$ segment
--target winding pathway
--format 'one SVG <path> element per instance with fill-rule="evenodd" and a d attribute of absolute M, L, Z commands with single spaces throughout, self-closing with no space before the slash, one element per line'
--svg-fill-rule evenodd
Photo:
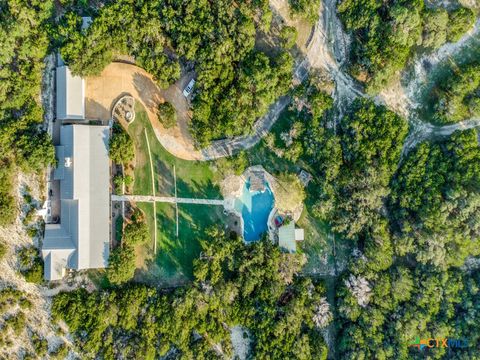
<path fill-rule="evenodd" d="M 207 161 L 230 156 L 240 151 L 252 148 L 268 133 L 290 101 L 288 96 L 280 97 L 269 109 L 267 114 L 256 121 L 250 135 L 242 136 L 214 141 L 211 145 L 200 150 L 196 148 L 189 130 L 191 114 L 188 103 L 182 94 L 182 89 L 192 76 L 190 74 L 165 90 L 160 89 L 150 75 L 144 70 L 132 64 L 116 62 L 108 65 L 99 77 L 90 77 L 86 79 L 86 113 L 88 118 L 106 120 L 110 118 L 110 108 L 121 95 L 129 94 L 138 100 L 145 108 L 157 138 L 164 148 L 173 155 L 181 159 Z M 319 10 L 320 16 L 309 38 L 303 58 L 298 58 L 294 71 L 294 80 L 298 82 L 303 80 L 312 68 L 327 70 L 335 81 L 336 86 L 334 95 L 341 114 L 352 99 L 358 96 L 366 96 L 353 79 L 341 69 L 346 57 L 348 38 L 343 31 L 336 13 L 335 0 L 324 0 Z M 457 124 L 440 127 L 409 119 L 412 130 L 404 146 L 404 153 L 432 135 L 449 135 L 457 129 L 479 127 L 480 119 L 468 120 Z M 165 100 L 174 104 L 178 115 L 178 126 L 170 129 L 164 128 L 157 118 L 157 105 Z M 449 52 L 443 47 L 438 50 L 438 55 L 448 56 Z M 460 40 L 460 44 L 464 43 L 470 34 Z M 474 31 L 478 33 L 478 21 Z"/>

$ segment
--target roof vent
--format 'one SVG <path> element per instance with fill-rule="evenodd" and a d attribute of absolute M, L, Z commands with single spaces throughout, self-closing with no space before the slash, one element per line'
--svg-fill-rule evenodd
<path fill-rule="evenodd" d="M 65 160 L 64 166 L 67 168 L 71 167 L 72 163 L 72 161 L 70 157 L 66 157 Z"/>

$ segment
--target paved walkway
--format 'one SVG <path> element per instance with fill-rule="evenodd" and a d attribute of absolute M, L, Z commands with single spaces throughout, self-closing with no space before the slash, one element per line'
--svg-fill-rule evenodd
<path fill-rule="evenodd" d="M 168 197 L 145 195 L 112 195 L 111 198 L 112 201 L 123 201 L 146 202 L 158 202 L 169 203 L 176 204 L 174 203 L 187 204 L 192 204 L 213 205 L 224 206 L 225 202 L 223 199 L 207 199 L 185 198 Z"/>

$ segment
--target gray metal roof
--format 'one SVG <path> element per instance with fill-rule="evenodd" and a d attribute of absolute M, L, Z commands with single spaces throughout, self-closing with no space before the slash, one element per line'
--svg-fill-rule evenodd
<path fill-rule="evenodd" d="M 73 76 L 67 66 L 59 66 L 56 71 L 56 115 L 58 119 L 85 119 L 85 89 L 84 80 L 78 76 Z"/>
<path fill-rule="evenodd" d="M 278 232 L 279 240 L 279 246 L 284 249 L 291 253 L 296 252 L 295 229 L 295 224 L 293 221 L 289 221 L 291 222 L 279 228 L 279 234 Z"/>
<path fill-rule="evenodd" d="M 110 226 L 110 175 L 108 149 L 109 128 L 105 126 L 71 125 L 62 126 L 60 137 L 63 150 L 63 158 L 58 158 L 59 163 L 59 167 L 63 168 L 63 177 L 60 181 L 61 208 L 60 213 L 60 224 L 47 224 L 42 252 L 45 260 L 62 262 L 63 257 L 58 255 L 60 250 L 73 249 L 67 260 L 66 267 L 74 269 L 104 268 L 108 265 Z M 45 278 L 53 277 L 46 272 L 52 271 L 56 266 L 45 266 Z M 57 158 L 62 153 L 57 152 Z"/>

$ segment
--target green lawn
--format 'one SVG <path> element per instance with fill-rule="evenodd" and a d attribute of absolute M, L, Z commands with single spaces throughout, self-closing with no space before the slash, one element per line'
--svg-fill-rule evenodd
<path fill-rule="evenodd" d="M 137 252 L 141 257 L 137 262 L 145 265 L 138 278 L 142 280 L 150 280 L 163 285 L 174 285 L 193 278 L 193 261 L 200 253 L 200 240 L 209 226 L 224 224 L 225 220 L 222 207 L 216 206 L 179 204 L 179 236 L 176 238 L 176 225 L 175 206 L 167 203 L 156 203 L 157 213 L 153 214 L 153 203 L 138 203 L 139 208 L 145 213 L 151 234 L 152 242 Z M 187 161 L 176 158 L 166 151 L 158 141 L 143 106 L 137 102 L 135 121 L 128 127 L 128 132 L 134 140 L 136 148 L 136 163 L 134 175 L 135 179 L 133 190 L 134 194 L 152 194 L 150 165 L 145 134 L 146 129 L 154 166 L 155 191 L 157 196 L 174 196 L 174 179 L 173 168 L 175 164 L 177 180 L 177 193 L 179 197 L 216 198 L 221 198 L 220 190 L 216 182 L 215 175 L 209 162 Z M 153 240 L 155 235 L 154 222 L 154 215 L 157 219 L 157 257 L 153 256 Z"/>
<path fill-rule="evenodd" d="M 175 206 L 171 204 L 157 204 L 157 213 L 159 244 L 157 251 L 156 265 L 161 269 L 163 279 L 184 277 L 191 279 L 193 275 L 193 260 L 199 257 L 200 251 L 200 240 L 205 239 L 205 230 L 209 227 L 215 225 L 223 225 L 225 220 L 223 213 L 223 207 L 205 205 L 183 204 L 178 204 L 179 212 L 179 235 L 177 239 L 176 235 Z"/>
<path fill-rule="evenodd" d="M 156 195 L 161 196 L 174 196 L 174 175 L 173 168 L 176 167 L 177 185 L 177 191 L 178 197 L 221 198 L 219 188 L 215 183 L 214 175 L 209 162 L 192 161 L 188 161 L 176 158 L 164 149 L 162 145 L 158 142 L 145 110 L 142 105 L 136 102 L 136 117 L 134 122 L 129 126 L 128 131 L 135 141 L 136 151 L 135 181 L 133 190 L 135 194 L 143 194 L 147 195 L 152 194 L 150 165 L 145 134 L 146 129 L 149 141 L 154 166 Z"/>

